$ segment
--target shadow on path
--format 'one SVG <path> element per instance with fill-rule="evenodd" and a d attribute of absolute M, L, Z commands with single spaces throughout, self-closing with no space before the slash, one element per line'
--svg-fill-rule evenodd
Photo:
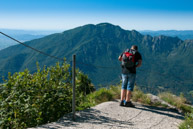
<path fill-rule="evenodd" d="M 128 126 L 133 126 L 132 122 L 119 120 L 118 119 L 109 117 L 107 116 L 102 112 L 98 110 L 94 109 L 86 109 L 86 110 L 78 112 L 76 116 L 76 120 L 74 122 L 72 119 L 72 115 L 71 113 L 67 115 L 66 115 L 53 125 L 42 125 L 41 128 L 51 129 L 55 129 L 65 127 L 71 127 L 82 128 L 76 126 L 80 124 L 81 123 L 87 123 L 91 125 L 93 124 L 98 125 L 96 124 L 100 125 L 112 127 L 116 125 L 118 127 L 124 128 L 128 128 Z"/>
<path fill-rule="evenodd" d="M 171 117 L 182 120 L 184 120 L 184 116 L 181 114 L 175 109 L 168 109 L 159 107 L 149 106 L 144 105 L 140 105 L 140 108 L 139 106 L 135 108 L 137 109 L 145 111 L 151 112 L 162 115 L 167 115 L 165 116 Z M 165 113 L 168 112 L 170 113 Z M 172 113 L 174 114 L 171 114 Z"/>
<path fill-rule="evenodd" d="M 136 109 L 140 111 L 137 115 L 128 120 L 121 120 L 121 117 L 113 116 L 110 115 L 112 114 L 105 113 L 99 110 L 92 108 L 77 112 L 76 115 L 76 119 L 74 122 L 72 119 L 72 113 L 68 114 L 67 114 L 56 122 L 53 123 L 40 126 L 41 129 L 49 129 L 68 128 L 83 128 L 87 127 L 88 128 L 92 128 L 92 125 L 96 125 L 95 128 L 102 128 L 106 127 L 110 128 L 112 127 L 123 128 L 134 127 L 134 123 L 130 121 L 132 120 L 131 119 L 137 118 L 139 115 L 143 113 L 143 111 L 151 112 L 156 114 L 165 115 L 165 116 L 181 120 L 184 120 L 184 116 L 174 109 L 168 109 L 159 107 L 149 106 L 138 104 L 134 104 L 137 106 L 133 109 Z M 128 107 L 119 107 L 122 108 L 130 108 Z M 114 112 L 118 112 L 119 108 Z M 117 104 L 119 103 L 114 103 Z"/>

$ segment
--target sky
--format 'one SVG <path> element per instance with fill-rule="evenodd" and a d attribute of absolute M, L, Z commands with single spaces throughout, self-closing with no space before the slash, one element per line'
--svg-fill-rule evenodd
<path fill-rule="evenodd" d="M 87 24 L 95 24 L 107 22 L 112 24 L 117 25 L 127 30 L 187 30 L 193 30 L 193 0 L 0 0 L 0 28 L 9 29 L 37 30 L 65 30 L 70 29 Z"/>

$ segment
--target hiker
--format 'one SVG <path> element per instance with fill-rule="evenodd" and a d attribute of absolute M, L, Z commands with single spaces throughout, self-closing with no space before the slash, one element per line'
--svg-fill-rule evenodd
<path fill-rule="evenodd" d="M 121 97 L 121 101 L 120 106 L 132 107 L 136 107 L 132 104 L 131 99 L 131 95 L 134 88 L 135 81 L 136 75 L 136 68 L 141 66 L 142 62 L 142 58 L 140 53 L 138 51 L 138 47 L 135 45 L 134 45 L 130 48 L 132 49 L 128 49 L 119 56 L 118 60 L 122 62 L 121 67 L 122 65 L 122 82 Z"/>

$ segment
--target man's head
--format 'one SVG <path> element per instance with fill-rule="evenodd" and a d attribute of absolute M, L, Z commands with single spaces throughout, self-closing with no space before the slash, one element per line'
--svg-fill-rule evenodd
<path fill-rule="evenodd" d="M 131 49 L 134 50 L 136 50 L 137 52 L 138 48 L 136 45 L 132 45 Z"/>

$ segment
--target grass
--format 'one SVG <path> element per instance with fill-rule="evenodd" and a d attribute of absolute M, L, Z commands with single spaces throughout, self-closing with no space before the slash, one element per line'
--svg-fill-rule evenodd
<path fill-rule="evenodd" d="M 110 86 L 110 88 L 102 88 L 90 94 L 85 97 L 86 100 L 82 103 L 82 105 L 85 109 L 85 107 L 89 107 L 94 106 L 103 102 L 109 101 L 117 99 L 120 99 L 121 91 L 121 85 L 116 85 L 118 86 Z M 132 101 L 137 102 L 138 102 L 148 105 L 154 106 L 158 106 L 167 107 L 167 105 L 164 105 L 159 102 L 155 102 L 157 103 L 151 101 L 150 97 L 146 94 L 145 94 L 136 86 L 135 85 L 134 91 L 132 93 Z M 88 106 L 85 106 L 86 105 Z"/>
<path fill-rule="evenodd" d="M 193 129 L 193 112 L 191 113 L 187 113 L 185 117 L 185 121 L 179 126 L 179 129 Z"/>
<path fill-rule="evenodd" d="M 139 102 L 145 104 L 151 105 L 151 99 L 145 94 L 137 87 L 135 86 L 134 90 L 132 94 L 132 100 L 135 102 Z"/>
<path fill-rule="evenodd" d="M 77 107 L 77 110 L 83 110 L 99 104 L 107 101 L 111 101 L 116 99 L 120 99 L 121 88 L 119 84 L 118 86 L 111 86 L 108 88 L 101 88 L 98 90 L 90 94 L 85 97 L 85 100 L 80 103 L 79 107 Z"/>
<path fill-rule="evenodd" d="M 187 113 L 191 113 L 192 109 L 192 107 L 186 104 L 187 102 L 186 98 L 182 95 L 184 94 L 182 94 L 179 96 L 173 95 L 172 93 L 168 92 L 162 92 L 164 93 L 160 93 L 158 96 L 163 100 L 174 106 L 178 109 L 182 110 L 182 112 Z"/>

